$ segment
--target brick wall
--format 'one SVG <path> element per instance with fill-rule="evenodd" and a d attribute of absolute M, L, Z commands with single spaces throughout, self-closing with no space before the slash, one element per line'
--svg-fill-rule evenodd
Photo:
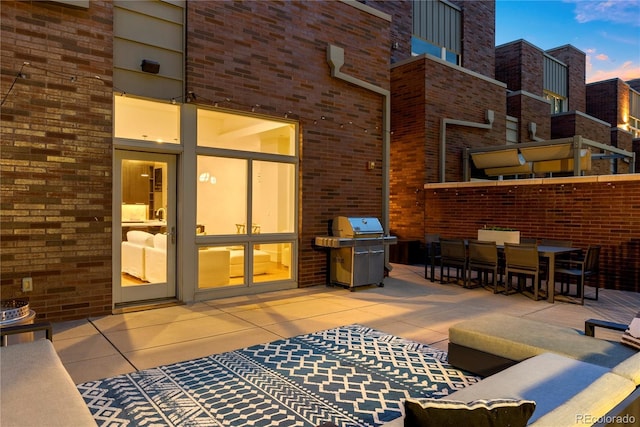
<path fill-rule="evenodd" d="M 392 17 L 392 23 L 390 31 L 390 53 L 391 63 L 398 62 L 411 57 L 411 40 L 413 32 L 412 5 L 410 1 L 367 0 L 366 0 L 361 0 L 361 2 L 371 6 L 378 10 L 388 14 Z"/>
<path fill-rule="evenodd" d="M 299 285 L 303 287 L 325 283 L 327 270 L 326 251 L 314 248 L 312 244 L 315 236 L 327 234 L 329 220 L 338 215 L 382 217 L 382 151 L 383 131 L 381 121 L 384 98 L 372 92 L 331 77 L 326 52 L 329 43 L 345 49 L 345 63 L 342 72 L 380 87 L 389 89 L 390 22 L 341 2 L 257 2 L 237 3 L 213 1 L 187 3 L 187 89 L 196 92 L 200 98 L 213 100 L 229 97 L 233 100 L 232 108 L 242 110 L 259 103 L 257 112 L 283 117 L 289 110 L 300 122 L 300 144 Z M 366 170 L 367 161 L 374 161 L 378 166 L 373 170 Z"/>
<path fill-rule="evenodd" d="M 618 120 L 620 107 L 619 92 L 620 85 L 625 83 L 618 79 L 612 79 L 601 82 L 593 83 L 586 86 L 586 112 L 591 115 L 608 123 L 616 125 L 623 122 Z M 628 98 L 627 103 L 628 106 Z"/>
<path fill-rule="evenodd" d="M 610 133 L 611 127 L 599 120 L 595 120 L 590 116 L 573 111 L 572 112 L 557 114 L 552 116 L 551 120 L 552 138 L 556 139 L 559 138 L 572 137 L 575 135 L 580 135 L 587 139 L 605 144 L 610 144 Z"/>
<path fill-rule="evenodd" d="M 452 0 L 452 3 L 458 5 L 462 10 L 462 66 L 468 69 L 489 77 L 493 78 L 495 74 L 495 1 L 474 1 Z"/>
<path fill-rule="evenodd" d="M 586 57 L 585 53 L 570 45 L 566 45 L 560 47 L 548 50 L 547 53 L 566 64 L 568 68 L 568 110 L 570 110 L 586 112 L 586 90 L 585 83 Z"/>
<path fill-rule="evenodd" d="M 523 40 L 520 40 L 496 47 L 496 65 L 495 78 L 507 84 L 507 89 L 514 91 L 523 90 L 539 96 L 543 95 L 543 68 L 544 54 L 540 49 Z"/>
<path fill-rule="evenodd" d="M 640 178 L 634 175 L 534 180 L 520 180 L 516 182 L 470 183 L 446 185 L 436 184 L 425 186 L 425 204 L 423 228 L 415 223 L 416 233 L 437 233 L 444 237 L 477 238 L 477 229 L 486 225 L 514 228 L 521 231 L 521 237 L 571 240 L 575 247 L 585 248 L 591 245 L 602 245 L 600 265 L 601 271 L 599 278 L 601 286 L 612 289 L 620 289 L 640 292 Z"/>
<path fill-rule="evenodd" d="M 551 133 L 551 122 L 549 113 L 550 109 L 549 103 L 538 97 L 533 97 L 528 94 L 519 91 L 511 93 L 507 96 L 507 114 L 518 118 L 518 130 L 519 142 L 530 142 L 534 141 L 531 137 L 529 130 L 529 126 L 532 122 L 536 124 L 536 137 L 544 139 L 550 139 Z"/>
<path fill-rule="evenodd" d="M 506 106 L 504 100 L 504 86 L 492 80 L 484 79 L 438 60 L 426 58 L 418 58 L 413 61 L 392 67 L 392 109 L 394 113 L 392 121 L 390 222 L 392 232 L 402 238 L 411 239 L 419 238 L 423 233 L 416 231 L 414 224 L 421 223 L 423 218 L 422 189 L 424 182 L 438 182 L 440 178 L 439 170 L 440 154 L 440 131 L 442 118 L 485 123 L 486 109 L 495 111 L 495 121 L 491 130 L 479 129 L 449 124 L 446 129 L 446 181 L 461 181 L 463 174 L 463 154 L 465 148 L 504 145 L 506 136 Z"/>
<path fill-rule="evenodd" d="M 2 176 L 2 258 L 0 290 L 2 300 L 27 297 L 38 318 L 61 320 L 111 313 L 111 290 L 112 117 L 112 3 L 98 0 L 90 3 L 89 9 L 74 8 L 48 2 L 2 1 L 1 61 L 2 65 L 1 92 L 7 98 L 2 108 L 2 148 L 0 152 Z M 33 292 L 21 293 L 21 277 L 33 277 Z M 17 79 L 10 93 L 9 88 L 24 62 L 31 63 L 21 70 L 26 78 Z"/>

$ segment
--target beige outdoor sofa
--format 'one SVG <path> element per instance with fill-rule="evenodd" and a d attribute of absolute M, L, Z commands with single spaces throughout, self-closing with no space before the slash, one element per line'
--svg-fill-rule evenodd
<path fill-rule="evenodd" d="M 73 427 L 96 426 L 95 421 L 72 379 L 66 370 L 56 352 L 51 341 L 51 324 L 23 325 L 22 332 L 32 332 L 42 327 L 47 328 L 48 339 L 42 339 L 0 347 L 0 426 L 5 427 L 43 426 L 52 427 Z M 5 328 L 2 333 L 8 333 Z"/>
<path fill-rule="evenodd" d="M 619 329 L 623 325 L 588 320 L 585 324 L 585 333 L 571 328 L 555 326 L 527 319 L 499 314 L 488 314 L 469 319 L 452 326 L 449 330 L 449 343 L 448 362 L 458 368 L 486 377 L 480 381 L 439 400 L 466 403 L 480 400 L 511 399 L 535 402 L 535 409 L 528 421 L 529 426 L 544 427 L 639 425 L 640 421 L 640 352 L 616 342 L 594 338 L 594 326 Z M 406 420 L 402 417 L 385 424 L 385 427 L 403 427 Z M 447 410 L 448 422 L 456 426 L 457 409 Z M 423 404 L 432 408 L 438 404 Z"/>
<path fill-rule="evenodd" d="M 453 393 L 448 399 L 467 402 L 478 399 L 513 398 L 536 401 L 536 407 L 529 425 L 554 427 L 561 426 L 607 425 L 612 421 L 620 421 L 619 425 L 640 423 L 640 352 L 616 342 L 594 338 L 574 329 L 549 325 L 541 322 L 500 314 L 489 314 L 470 319 L 452 326 L 449 331 L 449 363 L 458 368 L 488 376 L 478 383 Z M 593 321 L 585 324 L 588 333 L 593 334 Z"/>

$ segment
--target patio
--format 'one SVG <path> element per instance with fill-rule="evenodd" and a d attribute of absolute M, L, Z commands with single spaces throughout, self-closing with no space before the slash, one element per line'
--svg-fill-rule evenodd
<path fill-rule="evenodd" d="M 486 312 L 498 312 L 583 330 L 585 319 L 595 318 L 628 324 L 640 308 L 640 293 L 606 289 L 601 290 L 599 301 L 586 301 L 584 306 L 556 302 L 534 301 L 521 294 L 508 295 L 494 294 L 481 288 L 466 289 L 456 285 L 442 285 L 424 279 L 424 266 L 395 264 L 383 287 L 359 287 L 354 293 L 339 287 L 316 286 L 308 288 L 202 302 L 198 303 L 54 324 L 54 345 L 75 383 L 79 383 L 245 347 L 274 340 L 355 323 L 424 343 L 441 350 L 447 350 L 449 325 Z M 617 339 L 615 332 L 598 332 L 598 336 Z"/>

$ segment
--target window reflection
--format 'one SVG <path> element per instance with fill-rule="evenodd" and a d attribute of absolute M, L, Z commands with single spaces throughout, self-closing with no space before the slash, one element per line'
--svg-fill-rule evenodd
<path fill-rule="evenodd" d="M 197 183 L 197 223 L 203 226 L 208 235 L 234 234 L 246 234 L 246 229 L 239 226 L 245 224 L 247 215 L 246 197 L 247 191 L 247 160 L 216 157 L 198 156 Z"/>
<path fill-rule="evenodd" d="M 254 222 L 253 227 L 255 234 L 264 233 L 281 233 L 294 231 L 295 196 L 294 192 L 295 176 L 295 167 L 291 164 L 260 161 L 254 161 L 252 183 L 253 190 L 252 199 L 252 217 Z"/>

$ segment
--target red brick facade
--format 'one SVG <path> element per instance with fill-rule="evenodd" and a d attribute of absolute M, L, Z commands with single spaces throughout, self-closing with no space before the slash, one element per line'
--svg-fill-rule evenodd
<path fill-rule="evenodd" d="M 628 114 L 629 98 L 629 87 L 626 83 L 619 79 L 612 79 L 600 82 L 592 83 L 586 86 L 586 111 L 591 115 L 613 125 L 611 126 L 616 128 L 619 124 L 623 124 L 627 118 L 624 114 Z"/>
<path fill-rule="evenodd" d="M 89 10 L 68 7 L 48 2 L 3 1 L 1 9 L 2 94 L 7 99 L 2 108 L 2 264 L 1 299 L 27 297 L 38 316 L 59 320 L 111 313 L 112 122 L 112 6 L 110 1 L 92 1 Z M 34 290 L 28 294 L 21 293 L 21 277 L 32 277 Z M 21 69 L 25 78 L 18 78 L 10 91 L 14 78 Z"/>
<path fill-rule="evenodd" d="M 439 234 L 443 237 L 475 238 L 478 229 L 487 226 L 513 227 L 521 232 L 521 237 L 571 240 L 575 247 L 585 248 L 591 245 L 602 245 L 600 285 L 612 289 L 621 289 L 640 292 L 640 180 L 622 176 L 614 179 L 589 177 L 560 180 L 540 180 L 493 184 L 466 184 L 425 188 L 424 228 L 414 232 Z"/>
<path fill-rule="evenodd" d="M 390 181 L 391 192 L 390 203 L 392 232 L 406 239 L 414 239 L 422 236 L 421 232 L 416 233 L 415 224 L 424 221 L 421 195 L 423 182 L 436 182 L 440 180 L 440 156 L 442 119 L 450 119 L 484 124 L 487 110 L 494 110 L 495 120 L 490 130 L 449 124 L 446 128 L 446 158 L 445 181 L 460 181 L 464 177 L 462 168 L 464 149 L 505 144 L 506 135 L 506 108 L 504 100 L 504 86 L 498 82 L 482 78 L 436 59 L 423 58 L 392 67 L 392 111 L 398 112 L 392 116 L 392 147 Z"/>
<path fill-rule="evenodd" d="M 345 48 L 345 63 L 342 72 L 389 90 L 389 70 L 390 22 L 340 2 L 249 2 L 240 6 L 234 3 L 213 1 L 204 6 L 202 2 L 188 2 L 187 87 L 205 99 L 231 98 L 239 105 L 260 105 L 259 112 L 282 117 L 290 110 L 300 121 L 301 141 L 299 236 L 299 286 L 304 287 L 324 283 L 326 279 L 326 251 L 315 249 L 312 244 L 315 236 L 327 234 L 329 220 L 338 215 L 382 217 L 382 172 L 379 166 L 372 170 L 365 168 L 368 161 L 382 165 L 382 118 L 383 98 L 379 95 L 331 77 L 326 58 L 327 45 L 331 44 Z M 250 27 L 236 25 L 248 16 L 252 17 Z"/>
<path fill-rule="evenodd" d="M 525 91 L 538 96 L 542 96 L 543 92 L 543 79 L 544 53 L 538 48 L 523 40 L 513 42 L 496 47 L 496 62 L 495 79 L 507 83 L 507 88 L 512 91 Z"/>
<path fill-rule="evenodd" d="M 545 140 L 551 138 L 551 122 L 549 112 L 549 103 L 540 97 L 519 91 L 507 94 L 507 114 L 518 118 L 518 142 L 531 142 L 537 140 L 533 138 L 529 129 L 531 124 L 535 122 L 536 128 L 535 137 Z"/>
<path fill-rule="evenodd" d="M 475 1 L 453 0 L 450 2 L 462 8 L 462 26 L 463 30 L 462 39 L 462 66 L 467 69 L 474 71 L 488 77 L 493 78 L 495 73 L 495 25 L 487 25 L 487 23 L 495 23 L 495 1 Z"/>

